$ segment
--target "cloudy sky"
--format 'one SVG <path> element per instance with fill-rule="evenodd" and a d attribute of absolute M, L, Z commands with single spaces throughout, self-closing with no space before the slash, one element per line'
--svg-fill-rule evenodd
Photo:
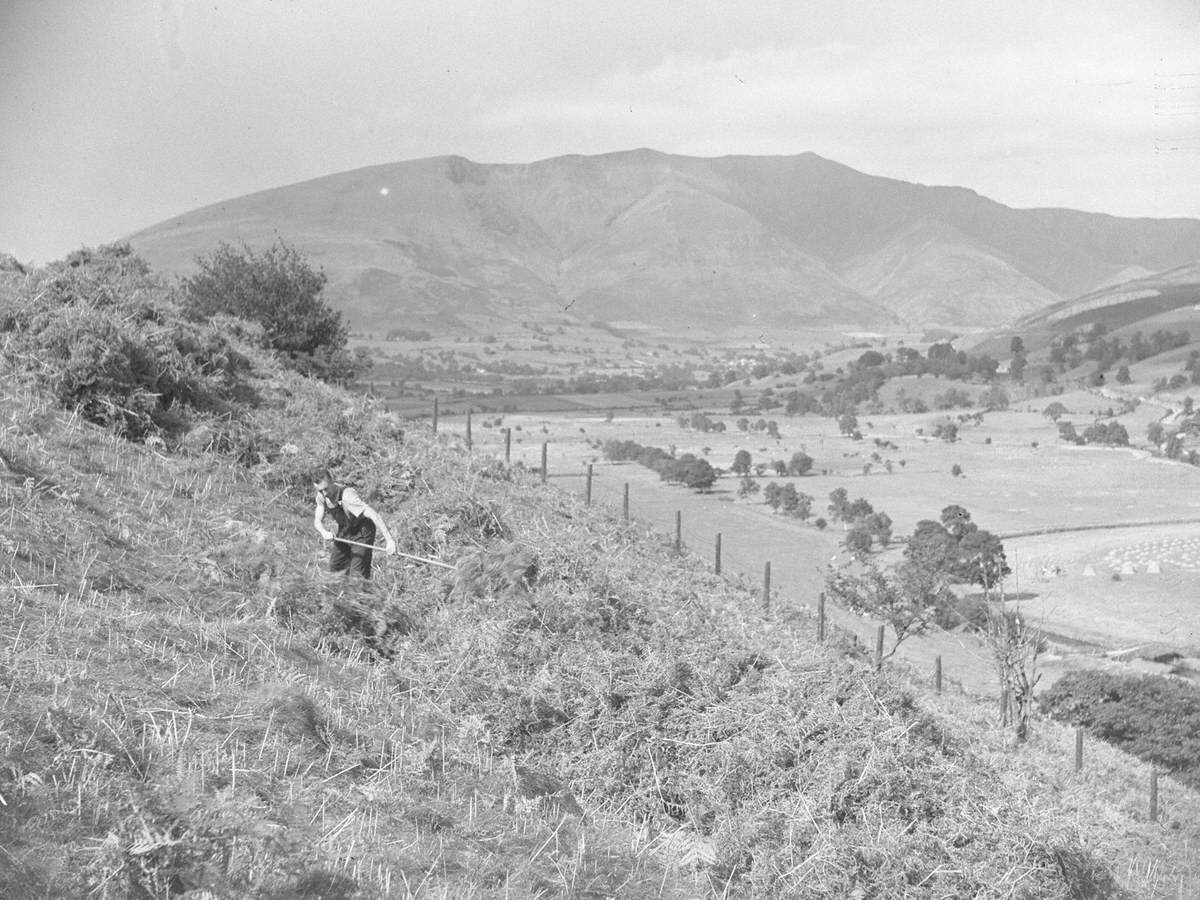
<path fill-rule="evenodd" d="M 1011 206 L 1065 206 L 1120 215 L 1200 217 L 1200 2 L 1196 0 L 688 0 L 606 0 L 602 3 L 523 0 L 489 3 L 458 0 L 206 0 L 0 0 L 0 251 L 41 262 L 82 246 L 106 242 L 184 211 L 229 197 L 362 166 L 451 153 L 483 162 L 527 162 L 567 153 L 589 154 L 640 147 L 691 155 L 817 153 L 866 172 L 925 183 L 964 185 Z"/>

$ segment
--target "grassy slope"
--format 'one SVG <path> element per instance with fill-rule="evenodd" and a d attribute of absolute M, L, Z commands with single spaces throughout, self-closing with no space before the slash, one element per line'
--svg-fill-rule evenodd
<path fill-rule="evenodd" d="M 1145 768 L 1106 748 L 1091 748 L 1086 772 L 1072 776 L 1063 731 L 1041 722 L 1032 745 L 1016 751 L 969 701 L 918 694 L 895 674 L 876 675 L 844 641 L 813 645 L 808 617 L 784 608 L 764 618 L 750 594 L 677 557 L 638 526 L 624 526 L 537 482 L 415 430 L 407 435 L 348 396 L 264 369 L 259 390 L 273 401 L 253 415 L 275 449 L 251 469 L 207 452 L 132 445 L 53 407 L 35 387 L 8 387 L 0 398 L 5 514 L 0 526 L 0 886 L 3 897 L 164 897 L 200 888 L 222 897 L 518 896 L 1059 897 L 1110 896 L 1193 896 L 1200 886 L 1186 842 L 1197 840 L 1193 795 L 1164 782 L 1167 827 L 1143 821 Z M 369 488 L 410 552 L 462 561 L 454 573 L 385 559 L 370 586 L 324 578 L 300 478 L 306 458 L 339 458 L 342 470 Z"/>

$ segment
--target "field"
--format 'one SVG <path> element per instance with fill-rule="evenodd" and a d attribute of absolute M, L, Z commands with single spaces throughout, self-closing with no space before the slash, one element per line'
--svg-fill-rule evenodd
<path fill-rule="evenodd" d="M 965 424 L 953 445 L 921 434 L 940 414 L 860 416 L 862 442 L 840 435 L 832 418 L 777 416 L 781 439 L 737 431 L 732 414 L 712 415 L 727 424 L 727 431 L 702 433 L 680 427 L 673 416 L 570 414 L 517 414 L 474 422 L 474 442 L 481 451 L 503 453 L 503 427 L 512 427 L 512 457 L 530 467 L 539 467 L 541 442 L 547 442 L 550 477 L 583 492 L 585 464 L 593 462 L 595 499 L 620 509 L 624 483 L 630 484 L 631 512 L 670 536 L 676 511 L 681 512 L 684 543 L 700 556 L 711 559 L 715 534 L 721 531 L 724 566 L 756 583 L 769 560 L 775 590 L 812 605 L 828 571 L 846 561 L 839 525 L 822 530 L 775 514 L 759 500 L 737 499 L 735 476 L 721 477 L 712 493 L 701 494 L 661 483 L 654 473 L 634 464 L 615 466 L 604 461 L 594 442 L 619 439 L 704 455 L 714 466 L 728 468 L 738 450 L 747 449 L 755 463 L 788 458 L 799 449 L 814 457 L 813 475 L 784 479 L 815 498 L 813 518 L 824 515 L 828 494 L 840 486 L 893 517 L 897 538 L 909 534 L 920 519 L 936 519 L 944 506 L 957 503 L 969 510 L 975 523 L 1003 537 L 1012 573 L 1004 588 L 1056 641 L 1046 667 L 1048 679 L 1104 652 L 1148 644 L 1187 657 L 1200 656 L 1200 608 L 1190 599 L 1200 594 L 1200 469 L 1153 458 L 1145 448 L 1078 447 L 1059 441 L 1055 425 L 1042 415 L 1045 399 L 1020 403 L 1011 411 L 986 413 L 981 425 Z M 986 654 L 955 634 L 903 649 L 910 662 L 927 672 L 933 655 L 956 656 L 963 686 L 987 692 L 995 685 Z M 1059 397 L 1081 428 L 1113 401 L 1083 391 Z M 1161 409 L 1145 404 L 1121 417 L 1136 445 Z M 871 640 L 871 625 L 849 621 L 863 638 Z M 462 431 L 464 420 L 450 417 L 443 427 Z M 778 476 L 756 478 L 764 485 Z"/>

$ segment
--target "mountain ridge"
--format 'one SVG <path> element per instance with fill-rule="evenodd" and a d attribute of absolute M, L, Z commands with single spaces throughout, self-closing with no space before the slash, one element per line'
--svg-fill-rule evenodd
<path fill-rule="evenodd" d="M 1012 209 L 964 187 L 922 185 L 863 173 L 810 152 L 789 156 L 682 157 L 644 148 L 591 156 L 567 155 L 526 163 L 478 163 L 460 156 L 441 156 L 363 167 L 207 205 L 133 234 L 130 243 L 158 269 L 183 274 L 222 240 L 260 246 L 281 238 L 301 249 L 328 272 L 330 299 L 359 327 L 384 327 L 399 320 L 462 325 L 462 315 L 501 323 L 549 315 L 718 330 L 738 323 L 894 330 L 932 325 L 966 328 L 992 327 L 1095 289 L 1121 271 L 1162 271 L 1200 260 L 1200 219 L 1131 219 L 1057 208 Z M 902 264 L 890 283 L 866 291 L 867 274 Z M 917 227 L 925 228 L 924 244 L 904 249 Z"/>

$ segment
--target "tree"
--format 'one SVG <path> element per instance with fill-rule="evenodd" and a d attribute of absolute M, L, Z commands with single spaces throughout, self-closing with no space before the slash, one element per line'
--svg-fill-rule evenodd
<path fill-rule="evenodd" d="M 904 550 L 904 558 L 915 567 L 923 571 L 947 573 L 950 569 L 958 544 L 941 523 L 930 520 L 920 520 L 917 525 Z"/>
<path fill-rule="evenodd" d="M 933 432 L 933 437 L 941 439 L 949 443 L 953 443 L 957 441 L 958 437 L 958 424 L 947 419 L 944 419 L 934 423 Z"/>
<path fill-rule="evenodd" d="M 919 569 L 906 563 L 887 573 L 869 562 L 862 577 L 834 571 L 826 579 L 825 590 L 834 602 L 859 613 L 881 618 L 893 629 L 894 644 L 887 656 L 891 656 L 906 638 L 926 632 L 936 621 L 939 615 L 953 603 L 953 595 L 949 590 L 944 576 Z"/>
<path fill-rule="evenodd" d="M 1023 742 L 1028 739 L 1034 706 L 1034 690 L 1041 676 L 1037 671 L 1037 659 L 1045 650 L 1047 645 L 1040 631 L 1027 625 L 1018 610 L 993 610 L 989 604 L 988 615 L 987 640 L 992 652 L 1002 684 L 1006 689 L 1009 706 L 1003 713 L 1005 719 L 1011 718 L 1015 724 L 1017 741 Z"/>
<path fill-rule="evenodd" d="M 766 486 L 763 492 L 764 502 L 771 507 L 773 511 L 778 511 L 782 502 L 782 486 L 777 482 L 770 482 Z"/>
<path fill-rule="evenodd" d="M 801 451 L 796 451 L 788 462 L 786 468 L 787 474 L 795 476 L 802 476 L 809 472 L 813 465 L 813 459 L 805 453 Z"/>
<path fill-rule="evenodd" d="M 952 581 L 978 584 L 988 590 L 999 583 L 1010 572 L 1000 539 L 971 522 L 969 513 L 962 506 L 952 505 L 942 509 L 941 523 L 924 520 L 919 522 L 904 551 L 905 559 L 919 570 L 942 574 Z"/>
<path fill-rule="evenodd" d="M 855 526 L 846 533 L 844 543 L 846 550 L 856 557 L 861 559 L 870 552 L 872 542 L 871 533 L 861 526 Z"/>
<path fill-rule="evenodd" d="M 843 413 L 837 420 L 840 433 L 847 435 L 851 435 L 858 430 L 858 421 L 855 415 L 851 413 Z"/>
<path fill-rule="evenodd" d="M 999 538 L 985 530 L 974 528 L 958 540 L 958 557 L 950 573 L 952 578 L 959 581 L 976 584 L 988 591 L 998 585 L 1011 570 L 1007 563 L 1002 544 Z"/>
<path fill-rule="evenodd" d="M 750 454 L 746 449 L 741 449 L 736 453 L 730 470 L 737 475 L 746 476 L 750 472 L 752 464 L 752 459 Z"/>
<path fill-rule="evenodd" d="M 704 459 L 693 459 L 687 463 L 682 475 L 682 482 L 687 487 L 702 492 L 708 491 L 716 481 L 716 470 Z"/>
<path fill-rule="evenodd" d="M 793 484 L 788 483 L 781 488 L 779 496 L 780 500 L 779 508 L 784 513 L 792 517 L 805 520 L 810 516 L 813 499 L 810 495 L 797 491 Z"/>
<path fill-rule="evenodd" d="M 1004 410 L 1009 408 L 1010 403 L 1010 399 L 1006 390 L 1000 384 L 994 384 L 980 395 L 979 403 L 988 410 Z"/>
<path fill-rule="evenodd" d="M 1010 353 L 1014 356 L 1022 355 L 1025 354 L 1026 350 L 1023 340 L 1020 336 L 1013 336 L 1010 342 Z"/>
<path fill-rule="evenodd" d="M 1070 413 L 1066 406 L 1058 400 L 1049 404 L 1043 411 L 1043 415 L 1048 418 L 1053 422 L 1057 422 L 1062 416 Z"/>
<path fill-rule="evenodd" d="M 743 498 L 749 497 L 759 492 L 761 486 L 748 475 L 744 475 L 739 482 L 738 497 Z"/>
<path fill-rule="evenodd" d="M 976 527 L 971 521 L 971 514 L 961 505 L 951 504 L 942 509 L 940 515 L 941 524 L 956 541 L 961 539 L 964 534 L 969 530 Z"/>
<path fill-rule="evenodd" d="M 1094 443 L 1118 446 L 1127 446 L 1129 442 L 1128 433 L 1124 426 L 1114 420 L 1107 423 L 1095 423 L 1087 427 L 1082 435 L 1082 440 L 1086 443 Z"/>
<path fill-rule="evenodd" d="M 1116 381 L 1120 384 L 1125 385 L 1130 384 L 1132 380 L 1128 364 L 1122 364 L 1118 369 L 1116 375 Z"/>
<path fill-rule="evenodd" d="M 845 511 L 844 517 L 849 521 L 855 522 L 859 522 L 874 514 L 873 506 L 864 498 L 857 498 L 849 504 Z"/>
<path fill-rule="evenodd" d="M 1164 427 L 1160 421 L 1153 421 L 1147 427 L 1147 439 L 1156 446 L 1161 444 L 1164 438 Z"/>
<path fill-rule="evenodd" d="M 879 541 L 881 546 L 886 547 L 891 541 L 893 530 L 893 520 L 884 512 L 880 511 L 867 516 L 864 521 L 864 525 L 870 534 Z"/>
<path fill-rule="evenodd" d="M 829 495 L 830 502 L 828 506 L 828 510 L 831 518 L 835 521 L 841 521 L 847 518 L 849 506 L 848 492 L 845 488 L 840 487 L 833 490 Z"/>
<path fill-rule="evenodd" d="M 290 367 L 326 380 L 350 379 L 369 368 L 369 359 L 364 352 L 352 356 L 347 350 L 348 328 L 339 312 L 331 308 L 321 295 L 327 280 L 323 272 L 314 269 L 298 250 L 280 241 L 260 254 L 244 244 L 240 251 L 223 241 L 211 255 L 195 259 L 201 271 L 182 281 L 184 311 L 198 320 L 225 313 L 261 324 L 264 345 L 278 353 Z"/>

